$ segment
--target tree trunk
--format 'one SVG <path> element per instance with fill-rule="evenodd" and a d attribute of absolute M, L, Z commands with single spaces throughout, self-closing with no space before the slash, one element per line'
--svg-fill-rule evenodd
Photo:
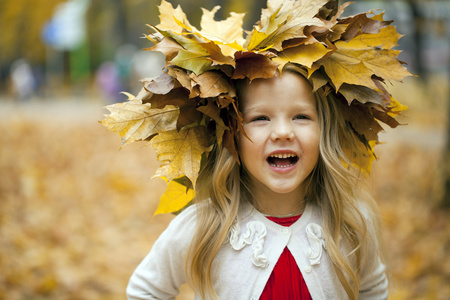
<path fill-rule="evenodd" d="M 447 110 L 447 123 L 446 146 L 444 149 L 443 161 L 444 171 L 444 193 L 443 198 L 440 204 L 445 208 L 450 209 L 450 93 L 446 96 L 448 97 Z M 448 76 L 450 76 L 450 63 L 448 66 Z M 450 31 L 445 34 L 450 35 Z M 450 22 L 450 20 L 445 20 L 446 22 Z M 450 48 L 450 39 L 449 41 L 449 50 Z M 450 57 L 450 49 L 448 54 Z"/>
<path fill-rule="evenodd" d="M 414 39 L 415 43 L 414 54 L 415 60 L 414 58 L 415 64 L 416 74 L 420 76 L 423 80 L 427 80 L 425 79 L 426 74 L 422 56 L 423 50 L 422 30 L 424 23 L 424 18 L 420 14 L 418 5 L 417 1 L 413 0 L 409 0 L 408 2 L 410 6 L 411 10 L 413 14 L 414 28 Z"/>

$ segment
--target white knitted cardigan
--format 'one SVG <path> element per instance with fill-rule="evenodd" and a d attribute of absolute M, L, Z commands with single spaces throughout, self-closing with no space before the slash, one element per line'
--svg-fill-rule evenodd
<path fill-rule="evenodd" d="M 302 274 L 313 299 L 348 299 L 346 294 L 335 273 L 326 251 L 320 208 L 313 204 L 308 204 L 301 218 L 289 227 L 281 226 L 269 220 L 250 205 L 248 204 L 241 209 L 237 223 L 233 226 L 229 242 L 223 245 L 213 263 L 214 277 L 214 288 L 220 299 L 259 299 L 273 269 L 285 247 L 289 248 Z M 197 206 L 193 205 L 176 217 L 155 243 L 150 252 L 137 268 L 130 279 L 127 289 L 128 299 L 174 299 L 179 292 L 179 287 L 186 282 L 185 271 L 185 259 L 195 228 Z M 387 280 L 384 267 L 372 246 L 364 257 L 361 275 L 359 299 L 387 299 Z M 369 218 L 367 224 L 371 223 Z"/>

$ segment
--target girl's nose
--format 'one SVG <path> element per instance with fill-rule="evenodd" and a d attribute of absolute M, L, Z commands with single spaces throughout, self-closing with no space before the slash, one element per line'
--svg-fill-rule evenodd
<path fill-rule="evenodd" d="M 271 132 L 271 136 L 272 141 L 279 141 L 284 140 L 289 141 L 293 140 L 294 136 L 292 125 L 287 123 L 288 122 L 277 122 L 277 124 L 274 124 L 274 126 Z"/>

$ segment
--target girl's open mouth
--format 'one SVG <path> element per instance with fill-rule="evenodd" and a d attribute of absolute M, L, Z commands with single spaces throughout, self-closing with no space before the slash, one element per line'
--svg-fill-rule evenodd
<path fill-rule="evenodd" d="M 269 156 L 267 160 L 270 166 L 280 168 L 285 168 L 290 167 L 296 164 L 299 159 L 298 156 L 292 153 L 288 153 L 284 154 L 273 154 Z"/>

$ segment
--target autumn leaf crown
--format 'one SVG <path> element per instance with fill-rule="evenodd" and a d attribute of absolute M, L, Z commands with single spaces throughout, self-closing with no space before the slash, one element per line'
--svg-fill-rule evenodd
<path fill-rule="evenodd" d="M 383 13 L 370 12 L 340 19 L 349 2 L 338 7 L 337 1 L 323 0 L 268 0 L 266 9 L 262 10 L 261 18 L 245 39 L 242 27 L 244 14 L 231 13 L 227 20 L 215 21 L 214 16 L 220 7 L 215 7 L 210 11 L 203 9 L 200 30 L 191 25 L 180 7 L 174 8 L 170 3 L 162 0 L 160 7 L 160 25 L 150 26 L 150 34 L 145 36 L 156 45 L 145 50 L 162 52 L 165 56 L 165 68 L 160 77 L 141 79 L 143 87 L 136 97 L 128 93 L 128 101 L 107 106 L 110 113 L 101 123 L 121 136 L 123 145 L 137 141 L 148 140 L 162 164 L 154 176 L 165 178 L 169 182 L 179 183 L 184 181 L 184 186 L 195 186 L 201 166 L 202 156 L 208 155 L 214 144 L 225 147 L 238 159 L 234 137 L 242 128 L 242 117 L 237 105 L 237 99 L 234 81 L 240 79 L 272 78 L 288 64 L 296 66 L 309 80 L 315 91 L 325 88 L 348 103 L 348 121 L 367 153 L 367 157 L 374 157 L 373 147 L 378 141 L 378 132 L 382 130 L 379 120 L 393 128 L 399 124 L 395 117 L 406 108 L 392 98 L 385 87 L 385 81 L 401 81 L 410 74 L 398 59 L 400 51 L 394 49 L 400 37 L 391 21 L 383 21 Z M 189 199 L 172 190 L 170 195 L 183 198 L 175 205 L 160 212 L 176 211 L 183 207 Z M 370 163 L 359 167 L 369 170 Z"/>

